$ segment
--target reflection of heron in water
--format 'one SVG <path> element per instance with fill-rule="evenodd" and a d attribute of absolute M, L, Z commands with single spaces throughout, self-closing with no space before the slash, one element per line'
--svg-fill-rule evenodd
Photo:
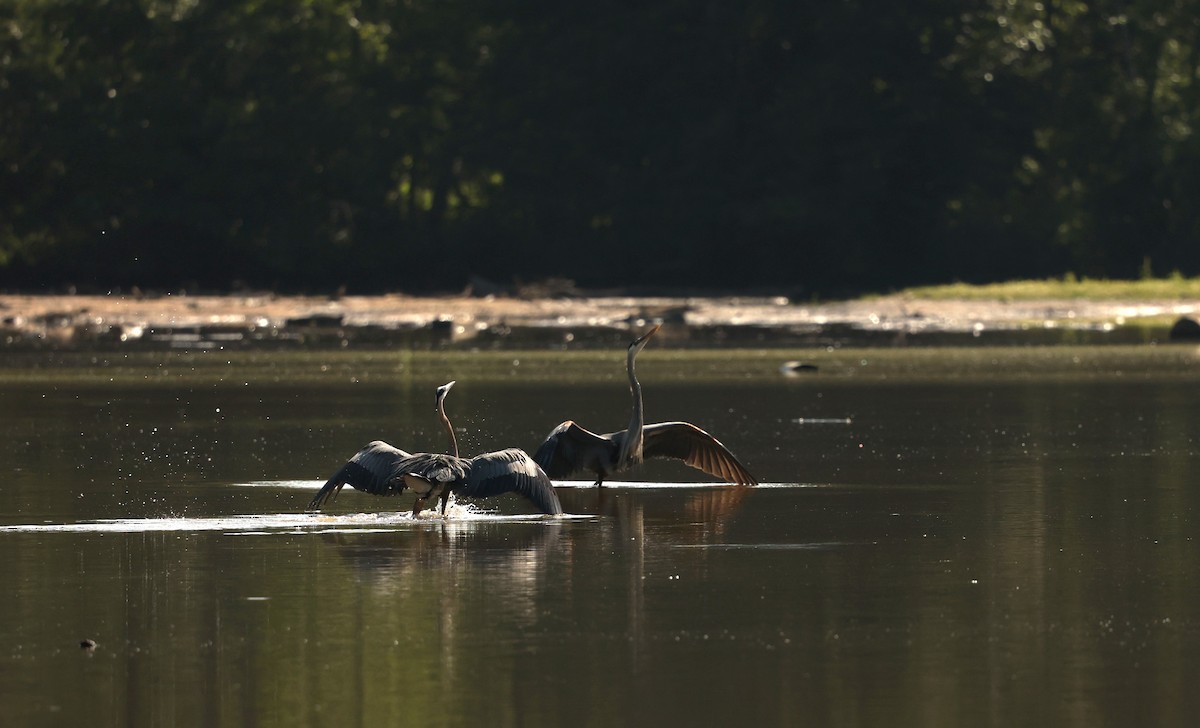
<path fill-rule="evenodd" d="M 551 478 L 565 478 L 576 472 L 589 471 L 595 474 L 597 487 L 603 484 L 604 479 L 631 466 L 639 464 L 647 457 L 667 457 L 682 460 L 685 464 L 728 482 L 740 485 L 755 485 L 757 481 L 727 448 L 714 437 L 693 424 L 685 422 L 667 422 L 644 425 L 641 386 L 635 375 L 635 357 L 661 327 L 661 323 L 630 344 L 627 353 L 627 371 L 633 403 L 631 420 L 628 429 L 603 435 L 596 434 L 569 420 L 558 425 L 536 451 L 534 458 Z"/>
<path fill-rule="evenodd" d="M 337 529 L 319 533 L 321 551 L 336 556 L 354 583 L 338 578 L 336 589 L 351 590 L 357 608 L 314 626 L 326 640 L 343 641 L 361 654 L 371 651 L 372 627 L 379 628 L 380 615 L 397 614 L 407 628 L 387 633 L 387 643 L 424 650 L 429 648 L 425 636 L 436 633 L 437 656 L 414 675 L 410 662 L 386 660 L 368 671 L 350 669 L 339 689 L 358 696 L 375 684 L 402 684 L 413 690 L 466 684 L 478 678 L 477 661 L 471 658 L 479 652 L 476 626 L 483 623 L 529 635 L 545 618 L 546 596 L 563 599 L 563 593 L 547 587 L 559 572 L 549 566 L 564 563 L 571 551 L 563 533 L 564 522 L 559 519 L 512 521 L 489 519 L 445 519 L 428 528 L 402 528 L 392 531 Z M 321 556 L 313 549 L 310 558 Z"/>
<path fill-rule="evenodd" d="M 530 521 L 504 521 L 488 519 L 448 519 L 437 528 L 378 531 L 373 529 L 328 531 L 320 534 L 320 540 L 329 546 L 364 580 L 384 592 L 419 574 L 451 574 L 457 580 L 456 568 L 468 568 L 494 575 L 505 582 L 512 591 L 529 588 L 531 583 L 543 578 L 542 569 L 550 559 L 560 559 L 570 550 L 563 545 L 562 522 L 558 519 Z"/>
<path fill-rule="evenodd" d="M 562 514 L 562 509 L 550 479 L 523 450 L 512 448 L 484 454 L 468 459 L 460 458 L 452 425 L 445 413 L 444 400 L 454 381 L 436 389 L 436 410 L 451 440 L 453 454 L 408 453 L 381 441 L 372 441 L 341 467 L 316 494 L 308 506 L 309 510 L 317 510 L 338 494 L 344 485 L 376 495 L 399 495 L 407 489 L 417 494 L 412 516 L 416 517 L 430 498 L 440 499 L 443 516 L 452 491 L 464 497 L 484 497 L 515 492 L 527 498 L 545 514 Z"/>
<path fill-rule="evenodd" d="M 597 499 L 594 491 L 576 488 L 559 489 L 559 494 L 565 510 L 571 514 L 597 516 L 623 524 L 628 520 L 627 510 L 634 505 L 653 520 L 678 520 L 679 528 L 671 530 L 681 543 L 704 543 L 726 532 L 756 489 L 737 486 L 725 486 L 693 488 L 672 486 L 661 490 L 656 488 L 627 490 L 618 486 L 600 489 L 601 498 Z"/>

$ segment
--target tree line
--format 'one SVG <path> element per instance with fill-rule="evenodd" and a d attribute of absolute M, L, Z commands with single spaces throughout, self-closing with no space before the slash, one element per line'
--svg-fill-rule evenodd
<path fill-rule="evenodd" d="M 5 0 L 0 8 L 0 284 L 8 288 L 141 286 L 270 287 L 286 290 L 419 291 L 459 289 L 474 275 L 504 283 L 562 277 L 583 285 L 795 291 L 823 295 L 957 280 L 978 282 L 1065 274 L 1132 278 L 1147 271 L 1200 273 L 1200 70 L 1200 0 L 920 0 L 915 3 L 649 0 L 554 3 L 537 0 Z"/>

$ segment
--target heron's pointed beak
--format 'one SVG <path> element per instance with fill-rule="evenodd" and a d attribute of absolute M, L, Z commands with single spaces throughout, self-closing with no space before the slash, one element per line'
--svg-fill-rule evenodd
<path fill-rule="evenodd" d="M 456 381 L 453 380 L 437 388 L 435 400 L 435 407 L 442 401 L 449 392 L 451 388 L 455 385 Z"/>
<path fill-rule="evenodd" d="M 663 324 L 656 324 L 656 325 L 640 337 L 631 343 L 630 348 L 636 348 L 639 350 L 646 345 L 649 339 L 655 335 L 659 330 Z"/>

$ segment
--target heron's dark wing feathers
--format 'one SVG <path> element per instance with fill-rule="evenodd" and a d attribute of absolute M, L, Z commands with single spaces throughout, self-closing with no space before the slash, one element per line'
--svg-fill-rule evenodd
<path fill-rule="evenodd" d="M 318 510 L 328 501 L 334 499 L 346 483 L 359 490 L 378 495 L 393 495 L 403 490 L 403 482 L 399 479 L 402 474 L 396 467 L 411 455 L 382 441 L 373 441 L 363 448 L 341 467 L 325 484 L 314 497 L 308 506 L 308 510 Z"/>
<path fill-rule="evenodd" d="M 697 426 L 684 422 L 666 422 L 646 425 L 643 430 L 643 453 L 645 457 L 668 457 L 680 459 L 686 464 L 727 482 L 742 485 L 756 485 L 757 481 L 727 448 L 714 437 Z"/>
<path fill-rule="evenodd" d="M 307 506 L 307 510 L 313 511 L 318 510 L 328 501 L 334 499 L 348 479 L 347 472 L 350 464 L 346 463 L 323 485 L 315 495 Z"/>
<path fill-rule="evenodd" d="M 511 492 L 515 492 L 527 498 L 544 513 L 553 515 L 562 514 L 562 507 L 549 477 L 525 451 L 516 447 L 477 456 L 469 460 L 469 470 L 465 482 L 456 491 L 464 497 L 486 497 Z"/>
<path fill-rule="evenodd" d="M 614 447 L 613 441 L 584 428 L 572 421 L 566 421 L 557 426 L 535 452 L 533 459 L 550 478 L 565 478 L 583 469 L 596 457 L 597 451 L 606 451 Z"/>

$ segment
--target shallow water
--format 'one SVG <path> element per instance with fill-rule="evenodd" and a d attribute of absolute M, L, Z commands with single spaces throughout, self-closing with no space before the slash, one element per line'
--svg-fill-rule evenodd
<path fill-rule="evenodd" d="M 410 517 L 411 498 L 381 499 L 347 490 L 321 515 L 303 511 L 319 484 L 363 443 L 380 437 L 407 449 L 445 449 L 432 414 L 434 386 L 457 378 L 448 406 L 465 452 L 536 444 L 557 422 L 570 417 L 601 431 L 625 426 L 629 408 L 619 353 L 165 354 L 7 358 L 0 366 L 0 470 L 4 478 L 0 531 L 0 706 L 11 725 L 731 725 L 1188 725 L 1200 705 L 1192 686 L 1200 676 L 1199 359 L 1193 347 L 1144 347 L 955 350 L 646 351 L 640 364 L 649 419 L 687 419 L 706 427 L 736 452 L 765 485 L 748 489 L 714 484 L 677 463 L 652 463 L 599 490 L 575 480 L 559 488 L 569 518 L 543 518 L 515 497 L 454 504 L 445 516 Z M 820 372 L 787 378 L 778 369 L 788 358 L 813 362 Z"/>

